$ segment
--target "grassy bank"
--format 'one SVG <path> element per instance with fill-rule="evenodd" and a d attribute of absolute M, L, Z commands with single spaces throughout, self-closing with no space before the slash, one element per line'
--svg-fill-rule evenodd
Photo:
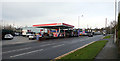
<path fill-rule="evenodd" d="M 109 36 L 106 36 L 102 39 L 108 39 L 112 36 L 110 34 Z"/>
<path fill-rule="evenodd" d="M 63 57 L 57 61 L 62 61 L 60 60 L 64 61 L 64 59 L 94 59 L 95 57 L 101 50 L 107 42 L 107 40 L 101 40 L 103 41 L 98 41 L 94 43 L 87 46 L 86 47 L 76 51 L 75 52 Z"/>

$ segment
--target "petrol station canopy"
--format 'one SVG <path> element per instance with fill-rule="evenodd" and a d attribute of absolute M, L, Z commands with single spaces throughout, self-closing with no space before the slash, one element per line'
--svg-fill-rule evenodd
<path fill-rule="evenodd" d="M 55 29 L 60 29 L 58 28 L 63 29 L 74 28 L 74 27 L 75 26 L 64 23 L 53 23 L 49 24 L 43 24 L 33 25 L 33 27 L 42 28 Z"/>

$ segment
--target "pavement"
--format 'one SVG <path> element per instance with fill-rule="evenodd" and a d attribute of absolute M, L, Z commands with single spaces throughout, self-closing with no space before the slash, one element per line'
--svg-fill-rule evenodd
<path fill-rule="evenodd" d="M 107 44 L 105 46 L 96 57 L 95 59 L 118 59 L 118 48 L 116 44 L 114 42 L 113 36 L 109 39 L 102 39 L 104 40 L 108 40 Z"/>
<path fill-rule="evenodd" d="M 76 37 L 66 38 L 56 39 L 46 40 L 38 42 L 36 42 L 26 43 L 13 45 L 5 46 L 2 47 L 2 59 L 53 59 L 64 54 L 76 49 L 85 45 L 94 41 L 97 41 L 104 37 L 103 35 L 95 35 L 97 36 L 90 37 L 84 36 Z"/>

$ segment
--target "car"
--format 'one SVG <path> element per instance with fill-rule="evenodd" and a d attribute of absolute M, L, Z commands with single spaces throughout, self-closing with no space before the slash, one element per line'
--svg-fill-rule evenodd
<path fill-rule="evenodd" d="M 15 36 L 19 36 L 21 34 L 16 32 L 15 31 Z"/>
<path fill-rule="evenodd" d="M 33 34 L 31 32 L 27 32 L 26 35 L 28 37 Z"/>
<path fill-rule="evenodd" d="M 33 40 L 37 38 L 36 37 L 34 34 L 30 34 L 32 35 L 29 35 L 29 40 Z"/>
<path fill-rule="evenodd" d="M 93 37 L 93 33 L 91 32 L 86 33 L 88 34 L 88 37 Z"/>
<path fill-rule="evenodd" d="M 12 40 L 13 38 L 14 37 L 10 34 L 6 34 L 4 37 L 4 39 L 8 39 Z"/>
<path fill-rule="evenodd" d="M 80 35 L 85 36 L 87 36 L 87 33 L 80 33 Z"/>

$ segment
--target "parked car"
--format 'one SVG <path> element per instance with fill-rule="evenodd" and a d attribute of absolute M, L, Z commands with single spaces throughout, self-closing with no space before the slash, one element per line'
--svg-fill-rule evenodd
<path fill-rule="evenodd" d="M 30 34 L 32 35 L 29 35 L 29 40 L 33 40 L 37 38 L 36 37 L 34 34 Z"/>
<path fill-rule="evenodd" d="M 4 37 L 4 39 L 8 39 L 12 40 L 13 38 L 14 37 L 10 34 L 6 34 Z"/>
<path fill-rule="evenodd" d="M 89 34 L 85 33 L 80 33 L 84 36 L 87 36 Z"/>
<path fill-rule="evenodd" d="M 93 37 L 93 33 L 91 32 L 89 32 L 87 33 L 88 37 Z"/>
<path fill-rule="evenodd" d="M 31 32 L 27 32 L 26 35 L 28 37 L 33 34 Z"/>
<path fill-rule="evenodd" d="M 13 36 L 15 35 L 14 31 L 12 30 L 6 29 L 2 29 L 2 40 L 6 39 L 5 38 L 5 35 L 10 34 Z"/>
<path fill-rule="evenodd" d="M 21 34 L 16 32 L 15 31 L 15 36 L 19 36 Z"/>
<path fill-rule="evenodd" d="M 22 30 L 22 36 L 24 36 L 25 37 L 27 33 L 27 30 Z"/>
<path fill-rule="evenodd" d="M 101 35 L 103 33 L 99 32 L 94 32 L 94 35 Z"/>

